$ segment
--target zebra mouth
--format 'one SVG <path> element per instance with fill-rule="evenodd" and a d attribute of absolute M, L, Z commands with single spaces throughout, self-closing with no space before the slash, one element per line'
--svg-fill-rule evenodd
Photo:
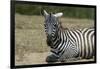
<path fill-rule="evenodd" d="M 53 47 L 52 48 L 53 45 L 52 40 L 52 36 L 47 36 L 47 41 L 48 47 L 49 45 L 52 49 Z"/>
<path fill-rule="evenodd" d="M 52 41 L 52 36 L 51 35 L 47 35 L 47 39 L 50 41 Z"/>

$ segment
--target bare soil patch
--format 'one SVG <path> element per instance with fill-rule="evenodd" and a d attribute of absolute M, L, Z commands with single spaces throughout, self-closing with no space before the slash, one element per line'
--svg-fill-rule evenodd
<path fill-rule="evenodd" d="M 32 65 L 39 64 L 47 64 L 47 62 L 45 60 L 49 53 L 50 52 L 46 52 L 42 53 L 34 53 L 24 54 L 21 60 L 19 57 L 21 56 L 16 55 L 16 65 L 30 65 L 34 64 Z M 72 61 L 64 62 L 66 63 L 79 62 L 85 62 L 94 61 L 94 59 L 87 59 L 89 60 L 85 59 L 81 59 L 83 60 Z M 60 62 L 55 62 L 58 63 L 62 63 Z"/>

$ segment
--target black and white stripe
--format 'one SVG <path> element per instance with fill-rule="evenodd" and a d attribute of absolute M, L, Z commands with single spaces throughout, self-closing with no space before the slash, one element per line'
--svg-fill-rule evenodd
<path fill-rule="evenodd" d="M 92 58 L 94 54 L 94 39 L 95 39 L 94 35 L 95 31 L 94 33 L 94 28 L 88 28 L 72 30 L 68 29 L 63 29 L 58 19 L 58 17 L 59 17 L 63 14 L 61 13 L 53 14 L 49 14 L 45 11 L 44 10 L 45 18 L 45 27 L 47 38 L 47 44 L 51 47 L 51 51 L 53 54 L 47 57 L 47 62 L 49 62 L 53 60 L 49 58 L 53 57 L 52 56 L 52 55 L 56 57 L 58 57 L 56 58 L 62 61 L 66 59 L 75 58 L 81 57 L 82 58 Z"/>

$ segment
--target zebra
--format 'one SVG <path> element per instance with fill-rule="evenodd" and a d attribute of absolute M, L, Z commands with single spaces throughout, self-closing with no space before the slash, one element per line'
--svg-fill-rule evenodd
<path fill-rule="evenodd" d="M 50 63 L 53 62 L 64 62 L 70 60 L 70 61 L 73 60 L 77 60 L 81 59 L 85 58 L 83 59 L 88 59 L 93 58 L 95 52 L 94 45 L 95 36 L 94 35 L 95 31 L 94 28 L 90 28 L 78 29 L 71 30 L 67 28 L 65 29 L 62 27 L 61 22 L 59 19 L 63 14 L 62 12 L 54 14 L 50 13 L 50 14 L 45 11 L 47 10 L 44 10 L 44 16 L 45 20 L 44 23 L 45 21 L 44 25 L 47 39 L 47 44 L 51 49 L 51 53 L 48 57 L 47 55 L 46 62 Z"/>

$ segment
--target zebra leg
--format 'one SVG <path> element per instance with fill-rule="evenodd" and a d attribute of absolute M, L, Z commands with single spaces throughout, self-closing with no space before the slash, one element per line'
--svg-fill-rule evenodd
<path fill-rule="evenodd" d="M 57 62 L 58 61 L 58 57 L 52 54 L 48 56 L 47 55 L 46 62 L 50 63 Z"/>

